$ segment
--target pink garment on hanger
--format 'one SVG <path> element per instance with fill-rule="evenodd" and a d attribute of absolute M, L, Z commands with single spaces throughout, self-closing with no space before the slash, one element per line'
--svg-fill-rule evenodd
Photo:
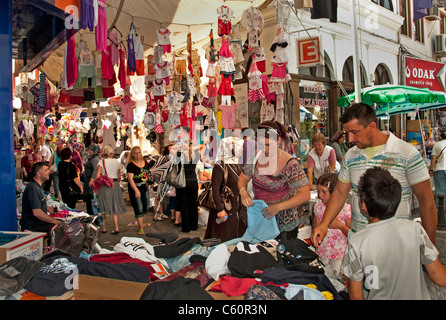
<path fill-rule="evenodd" d="M 233 57 L 233 55 L 231 51 L 230 52 L 229 43 L 229 38 L 227 37 L 223 37 L 222 39 L 222 43 L 221 47 L 219 51 L 219 55 L 225 57 Z"/>
<path fill-rule="evenodd" d="M 232 102 L 230 106 L 226 106 L 221 105 L 220 108 L 221 112 L 222 110 L 222 120 L 223 128 L 228 129 L 230 129 L 234 127 L 236 120 L 236 110 L 237 112 L 238 105 Z"/>
<path fill-rule="evenodd" d="M 126 66 L 125 53 L 123 49 L 121 48 L 119 48 L 119 60 L 120 58 L 119 65 L 118 78 L 120 82 L 120 85 L 122 89 L 125 89 L 126 85 Z"/>
<path fill-rule="evenodd" d="M 121 109 L 121 123 L 128 123 L 132 124 L 134 120 L 134 107 L 136 103 L 127 96 L 125 96 L 123 101 L 119 102 L 118 105 Z"/>
<path fill-rule="evenodd" d="M 67 39 L 66 66 L 66 80 L 68 88 L 72 88 L 76 82 L 77 78 L 77 69 L 78 71 L 77 63 L 77 59 L 75 45 L 74 29 L 66 29 L 68 41 Z"/>
<path fill-rule="evenodd" d="M 107 26 L 106 7 L 105 0 L 97 0 L 98 4 L 98 21 L 95 30 L 96 50 L 100 51 L 104 51 L 108 50 L 107 47 Z"/>
<path fill-rule="evenodd" d="M 112 79 L 114 71 L 111 59 L 111 45 L 109 45 L 107 50 L 103 51 L 102 52 L 101 65 L 101 69 L 102 77 L 108 79 Z"/>
<path fill-rule="evenodd" d="M 111 52 L 111 57 L 112 65 L 114 66 L 119 64 L 119 58 L 118 41 L 118 37 L 117 33 L 109 33 L 110 44 Z"/>

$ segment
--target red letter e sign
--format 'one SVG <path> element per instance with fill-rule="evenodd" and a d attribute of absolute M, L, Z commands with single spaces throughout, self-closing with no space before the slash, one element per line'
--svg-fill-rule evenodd
<path fill-rule="evenodd" d="M 315 38 L 310 38 L 297 40 L 298 54 L 298 67 L 317 65 L 321 64 L 320 46 L 319 37 L 313 37 Z"/>

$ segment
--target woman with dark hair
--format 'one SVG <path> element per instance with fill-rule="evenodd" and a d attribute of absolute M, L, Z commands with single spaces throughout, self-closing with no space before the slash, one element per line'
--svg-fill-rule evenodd
<path fill-rule="evenodd" d="M 346 143 L 345 144 L 346 138 L 346 132 L 342 130 L 340 130 L 335 133 L 335 134 L 331 139 L 331 145 L 335 151 L 336 157 L 337 162 L 341 162 L 344 157 L 346 152 L 348 151 L 348 147 Z"/>
<path fill-rule="evenodd" d="M 79 177 L 75 165 L 71 161 L 72 153 L 69 148 L 65 148 L 61 150 L 60 155 L 61 160 L 58 165 L 58 169 L 59 179 L 60 186 L 59 186 L 62 197 L 62 201 L 71 209 L 75 209 L 76 203 L 79 198 L 83 192 L 83 187 Z M 75 194 L 69 191 L 71 190 L 77 191 Z"/>
<path fill-rule="evenodd" d="M 239 190 L 241 197 L 241 201 L 244 206 L 249 207 L 254 204 L 247 190 L 248 182 L 252 179 L 254 199 L 264 200 L 268 207 L 263 210 L 263 217 L 270 219 L 274 217 L 277 221 L 279 231 L 288 239 L 292 239 L 297 237 L 298 228 L 300 224 L 299 219 L 299 206 L 310 199 L 310 190 L 308 186 L 308 180 L 303 169 L 296 158 L 291 155 L 293 151 L 289 138 L 283 125 L 276 121 L 267 121 L 260 124 L 257 133 L 257 141 L 260 152 L 258 160 L 249 162 L 245 165 L 238 181 Z"/>
<path fill-rule="evenodd" d="M 92 202 L 94 195 L 92 186 L 96 176 L 98 167 L 98 164 L 100 160 L 100 149 L 99 145 L 95 144 L 90 144 L 87 149 L 88 155 L 88 159 L 85 164 L 83 173 L 85 186 L 83 196 L 84 194 L 84 200 L 86 204 L 87 213 L 92 216 L 93 214 Z"/>
<path fill-rule="evenodd" d="M 179 170 L 184 170 L 186 181 L 186 186 L 183 188 L 176 188 L 176 198 L 177 202 L 175 210 L 175 226 L 182 226 L 181 232 L 188 232 L 198 230 L 198 207 L 197 203 L 198 193 L 197 163 L 200 157 L 199 150 L 193 150 L 192 146 L 189 143 L 189 139 L 182 141 L 182 144 L 177 144 L 172 149 L 178 153 L 173 165 L 178 164 Z M 174 170 L 178 168 L 174 166 L 171 170 Z M 181 218 L 181 222 L 178 222 L 179 218 Z"/>
<path fill-rule="evenodd" d="M 218 151 L 216 163 L 214 165 L 211 178 L 213 199 L 215 204 L 215 210 L 210 208 L 206 232 L 203 239 L 218 238 L 222 243 L 243 236 L 247 228 L 247 210 L 245 206 L 241 205 L 238 186 L 238 180 L 242 170 L 239 160 L 243 152 L 243 139 L 235 137 L 226 137 L 221 140 L 220 147 Z M 220 195 L 225 194 L 225 199 Z M 216 222 L 219 217 L 221 222 Z"/>

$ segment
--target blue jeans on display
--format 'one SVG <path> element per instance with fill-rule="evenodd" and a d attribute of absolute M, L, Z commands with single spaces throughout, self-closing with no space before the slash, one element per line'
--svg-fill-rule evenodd
<path fill-rule="evenodd" d="M 438 209 L 438 195 L 442 195 L 446 197 L 446 171 L 444 170 L 437 170 L 439 171 L 434 171 L 434 178 L 435 190 L 435 194 L 437 199 L 436 204 Z"/>
<path fill-rule="evenodd" d="M 128 187 L 130 201 L 134 211 L 135 217 L 138 218 L 143 217 L 143 215 L 147 213 L 150 204 L 149 191 L 147 187 L 137 187 L 140 192 L 141 196 L 140 198 L 136 198 L 135 195 L 135 191 L 129 185 L 129 189 Z"/>

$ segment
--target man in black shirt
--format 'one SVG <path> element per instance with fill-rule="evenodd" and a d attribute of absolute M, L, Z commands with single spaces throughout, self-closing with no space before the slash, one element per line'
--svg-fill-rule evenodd
<path fill-rule="evenodd" d="M 32 177 L 31 181 L 27 185 L 24 191 L 22 201 L 22 217 L 20 223 L 22 230 L 27 230 L 37 232 L 46 232 L 48 236 L 50 236 L 50 232 L 54 225 L 59 223 L 60 221 L 50 216 L 47 212 L 54 213 L 54 207 L 47 207 L 46 200 L 46 196 L 43 189 L 42 184 L 49 179 L 50 172 L 47 164 L 43 162 L 38 162 L 33 165 L 31 173 Z"/>

